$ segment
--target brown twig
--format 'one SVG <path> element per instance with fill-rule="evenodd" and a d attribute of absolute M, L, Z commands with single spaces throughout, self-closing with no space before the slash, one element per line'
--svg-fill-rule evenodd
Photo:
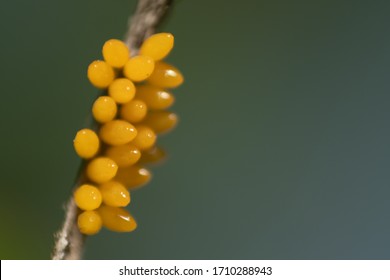
<path fill-rule="evenodd" d="M 127 33 L 124 40 L 131 50 L 132 54 L 136 54 L 143 41 L 149 36 L 154 33 L 157 26 L 161 23 L 169 8 L 172 4 L 173 0 L 139 0 L 135 13 L 129 20 L 129 25 Z M 80 233 L 77 226 L 77 219 L 78 209 L 74 201 L 73 197 L 71 197 L 68 202 L 65 209 L 65 218 L 62 227 L 55 235 L 55 244 L 51 259 L 58 260 L 81 259 L 83 251 L 85 236 Z M 75 187 L 78 187 L 83 180 L 83 173 L 84 165 L 82 163 Z"/>
<path fill-rule="evenodd" d="M 139 0 L 136 10 L 133 16 L 129 19 L 128 26 L 128 30 L 124 40 L 129 47 L 133 54 L 137 53 L 140 46 L 145 39 L 154 33 L 156 28 L 158 24 L 160 24 L 166 15 L 169 9 L 172 5 L 173 0 Z"/>

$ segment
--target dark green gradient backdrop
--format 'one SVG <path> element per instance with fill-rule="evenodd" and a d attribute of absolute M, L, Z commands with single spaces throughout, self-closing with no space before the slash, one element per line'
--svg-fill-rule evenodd
<path fill-rule="evenodd" d="M 162 30 L 176 34 L 176 48 L 168 60 L 184 71 L 186 83 L 175 92 L 177 99 L 174 109 L 181 117 L 180 126 L 160 141 L 169 150 L 170 158 L 166 164 L 154 169 L 154 180 L 145 188 L 133 193 L 131 211 L 137 218 L 140 227 L 132 234 L 119 234 L 105 231 L 87 241 L 85 258 L 93 259 L 390 259 L 390 128 L 389 123 L 390 1 L 281 0 L 201 1 L 180 0 Z M 127 0 L 49 1 L 26 1 L 2 1 L 0 5 L 1 59 L 1 95 L 0 258 L 49 258 L 54 232 L 60 225 L 63 218 L 62 204 L 67 200 L 79 163 L 71 144 L 76 131 L 84 126 L 97 91 L 86 80 L 86 68 L 90 61 L 100 57 L 100 47 L 107 38 L 122 38 L 128 17 L 136 2 Z"/>

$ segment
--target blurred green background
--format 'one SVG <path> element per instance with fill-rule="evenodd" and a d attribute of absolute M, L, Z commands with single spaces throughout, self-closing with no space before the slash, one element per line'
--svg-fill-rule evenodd
<path fill-rule="evenodd" d="M 175 92 L 177 99 L 174 109 L 180 116 L 180 124 L 174 132 L 159 140 L 171 155 L 166 164 L 153 169 L 155 179 L 146 187 L 133 193 L 130 209 L 140 225 L 133 234 L 121 234 L 105 231 L 87 240 L 85 258 L 92 259 L 390 259 L 390 186 L 389 68 L 390 62 L 389 1 L 284 0 L 198 1 L 180 0 L 161 30 L 175 34 L 176 47 L 168 60 L 183 71 L 187 82 Z M 123 0 L 53 1 L 45 0 L 29 1 L 1 1 L 0 17 L 1 47 L 1 119 L 0 258 L 5 259 L 49 259 L 53 243 L 53 233 L 60 227 L 63 217 L 62 206 L 68 198 L 80 162 L 73 150 L 72 141 L 76 131 L 84 126 L 97 91 L 87 82 L 86 69 L 90 61 L 101 57 L 100 48 L 106 39 L 124 37 L 129 14 L 134 11 L 135 1 Z"/>

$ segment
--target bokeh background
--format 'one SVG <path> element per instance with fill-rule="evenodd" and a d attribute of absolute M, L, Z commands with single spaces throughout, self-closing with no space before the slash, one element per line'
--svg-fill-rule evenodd
<path fill-rule="evenodd" d="M 187 82 L 175 92 L 177 99 L 174 109 L 181 117 L 180 124 L 173 133 L 161 138 L 160 142 L 169 152 L 169 160 L 163 165 L 153 169 L 154 179 L 148 186 L 132 194 L 130 210 L 137 218 L 140 227 L 132 234 L 121 234 L 105 231 L 87 240 L 85 258 L 90 259 L 390 259 L 390 125 L 390 78 L 389 1 L 309 0 L 246 0 L 236 1 L 180 0 L 160 30 L 171 32 L 176 36 L 176 47 L 168 60 L 183 71 Z M 1 93 L 0 257 L 4 259 L 48 259 L 53 243 L 53 233 L 60 227 L 63 217 L 62 206 L 68 198 L 80 162 L 73 150 L 72 141 L 76 131 L 84 126 L 97 92 L 87 81 L 86 68 L 92 60 L 101 57 L 100 48 L 106 39 L 124 37 L 128 15 L 134 11 L 135 0 L 96 0 L 74 1 L 19 1 L 2 1 L 0 5 L 1 61 Z"/>

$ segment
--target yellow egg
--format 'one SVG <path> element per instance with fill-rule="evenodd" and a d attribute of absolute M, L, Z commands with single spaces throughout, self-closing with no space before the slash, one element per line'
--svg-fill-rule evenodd
<path fill-rule="evenodd" d="M 146 126 L 141 125 L 137 125 L 136 128 L 137 132 L 137 136 L 131 141 L 131 145 L 132 144 L 142 151 L 150 148 L 155 144 L 156 140 L 156 135 L 152 129 Z"/>
<path fill-rule="evenodd" d="M 178 119 L 177 115 L 171 112 L 167 111 L 154 111 L 149 113 L 142 122 L 142 124 L 147 126 L 151 128 L 155 133 L 159 134 L 168 132 L 173 129 L 176 125 L 178 121 Z"/>
<path fill-rule="evenodd" d="M 154 110 L 159 110 L 166 109 L 172 105 L 174 103 L 175 99 L 173 95 L 169 92 L 163 89 L 150 85 L 141 85 L 137 87 L 136 98 L 141 100 L 145 102 L 148 108 Z"/>
<path fill-rule="evenodd" d="M 141 166 L 137 165 L 133 165 L 125 168 L 119 168 L 116 176 L 114 180 L 119 182 L 123 184 L 126 188 L 132 190 L 140 187 L 144 185 L 150 181 L 152 176 L 149 170 Z"/>
<path fill-rule="evenodd" d="M 159 61 L 155 63 L 154 71 L 153 72 L 147 80 L 149 83 L 158 87 L 165 88 L 173 88 L 177 87 L 182 84 L 184 80 L 183 76 L 179 70 L 173 66 L 164 62 L 160 61 Z"/>
<path fill-rule="evenodd" d="M 79 213 L 77 224 L 78 222 L 78 227 L 81 233 L 88 235 L 93 235 L 99 232 L 102 226 L 102 220 L 99 214 L 95 211 L 85 211 L 80 214 Z"/>
<path fill-rule="evenodd" d="M 120 183 L 115 181 L 110 181 L 100 185 L 99 189 L 101 192 L 103 198 L 103 202 L 107 205 L 117 207 L 124 207 L 126 206 L 130 203 L 130 199 L 131 200 L 129 191 Z"/>
<path fill-rule="evenodd" d="M 139 159 L 138 163 L 143 164 L 156 164 L 162 162 L 166 157 L 166 152 L 160 147 L 155 146 L 151 148 L 142 152 L 141 158 Z"/>
<path fill-rule="evenodd" d="M 78 207 L 83 210 L 92 210 L 97 209 L 100 205 L 102 201 L 102 196 L 99 190 L 99 189 L 92 185 L 86 184 L 84 184 L 79 187 L 75 190 L 74 196 L 75 202 Z"/>
<path fill-rule="evenodd" d="M 126 145 L 114 146 L 108 147 L 106 154 L 108 157 L 112 159 L 117 163 L 118 167 L 124 167 L 135 164 L 140 158 L 141 156 L 140 150 L 135 146 L 131 144 L 124 144 Z"/>
<path fill-rule="evenodd" d="M 140 49 L 140 54 L 148 56 L 155 60 L 155 61 L 160 60 L 164 58 L 169 54 L 172 49 L 174 45 L 174 38 L 172 34 L 168 33 L 158 33 L 151 36 L 144 41 Z"/>
<path fill-rule="evenodd" d="M 124 76 L 133 81 L 138 82 L 142 81 L 148 78 L 152 73 L 154 69 L 154 63 L 153 59 L 147 56 L 140 55 L 131 58 L 128 60 L 124 67 Z"/>
<path fill-rule="evenodd" d="M 121 120 L 114 120 L 104 124 L 101 128 L 99 133 L 101 140 L 107 144 L 115 146 L 118 145 L 123 145 L 128 143 L 133 140 L 137 136 L 137 132 L 133 125 L 125 121 Z"/>
<path fill-rule="evenodd" d="M 103 224 L 107 229 L 118 232 L 130 232 L 135 230 L 137 226 L 136 222 L 132 215 L 122 208 L 115 207 L 104 205 L 98 209 L 98 212 L 102 218 Z"/>
<path fill-rule="evenodd" d="M 93 130 L 89 129 L 83 129 L 79 131 L 78 131 L 73 142 L 74 147 L 77 154 L 82 158 L 88 159 L 89 158 L 93 157 L 98 152 L 99 148 L 99 139 L 95 132 Z"/>
<path fill-rule="evenodd" d="M 108 96 L 101 96 L 97 98 L 97 99 L 94 103 L 92 109 L 92 113 L 94 117 L 95 120 L 100 123 L 105 123 L 114 119 L 117 113 L 117 106 L 113 98 L 112 98 Z"/>
<path fill-rule="evenodd" d="M 135 123 L 139 122 L 143 120 L 147 113 L 147 109 L 148 109 L 144 101 L 136 99 L 134 99 L 129 102 L 123 105 L 120 110 L 120 114 L 121 118 L 131 123 Z"/>
<path fill-rule="evenodd" d="M 129 102 L 134 97 L 135 93 L 136 90 L 134 85 L 133 82 L 128 79 L 124 78 L 118 78 L 111 83 L 108 89 L 108 93 L 117 103 L 121 104 Z"/>
<path fill-rule="evenodd" d="M 93 85 L 98 88 L 107 88 L 111 83 L 114 79 L 115 75 L 113 70 L 111 66 L 104 61 L 102 61 L 96 60 L 90 64 L 88 68 L 87 75 L 89 80 L 92 84 Z"/>
<path fill-rule="evenodd" d="M 88 178 L 92 181 L 98 183 L 104 183 L 111 180 L 113 178 L 114 178 L 118 170 L 118 167 L 116 163 L 111 159 L 107 157 L 99 157 L 92 160 L 88 163 L 86 171 L 87 173 Z"/>
<path fill-rule="evenodd" d="M 106 41 L 104 45 L 103 46 L 102 52 L 104 59 L 107 63 L 113 67 L 118 68 L 122 68 L 128 60 L 130 56 L 130 52 L 128 48 L 125 43 L 119 40 L 115 39 L 111 39 L 107 41 Z"/>

